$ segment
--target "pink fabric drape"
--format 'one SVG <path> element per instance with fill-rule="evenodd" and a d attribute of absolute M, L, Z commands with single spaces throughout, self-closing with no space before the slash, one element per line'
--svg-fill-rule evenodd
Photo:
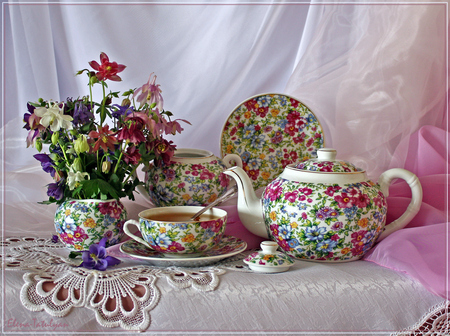
<path fill-rule="evenodd" d="M 395 232 L 376 245 L 373 249 L 366 254 L 363 259 L 399 271 L 404 272 L 421 282 L 428 290 L 445 298 L 449 299 L 448 272 L 448 249 L 449 243 L 448 218 L 448 132 L 435 126 L 423 126 L 420 130 L 412 135 L 409 141 L 409 147 L 404 168 L 413 172 L 419 177 L 423 190 L 423 201 L 420 211 L 404 229 Z M 409 203 L 410 191 L 408 186 L 404 181 L 391 185 L 388 201 L 388 223 L 400 216 Z"/>

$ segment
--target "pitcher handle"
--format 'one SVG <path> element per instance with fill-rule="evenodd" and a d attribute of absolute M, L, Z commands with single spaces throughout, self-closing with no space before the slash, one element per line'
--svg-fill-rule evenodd
<path fill-rule="evenodd" d="M 229 169 L 232 165 L 231 164 L 232 161 L 235 161 L 237 167 L 243 168 L 242 160 L 240 156 L 236 154 L 227 154 L 222 160 Z"/>
<path fill-rule="evenodd" d="M 152 204 L 154 204 L 148 193 L 147 189 L 142 184 L 138 184 L 136 187 L 136 189 L 143 198 L 147 201 Z M 144 168 L 143 166 L 142 170 L 147 175 L 146 171 L 147 172 L 149 168 L 148 166 L 144 165 Z M 132 173 L 134 174 L 133 177 L 138 177 L 136 171 L 138 170 L 136 170 Z M 149 165 L 151 164 L 153 163 L 149 163 Z M 143 182 L 146 183 L 146 181 Z"/>
<path fill-rule="evenodd" d="M 124 223 L 123 231 L 131 238 L 136 241 L 141 243 L 148 247 L 151 248 L 151 247 L 146 241 L 130 232 L 129 228 L 127 227 L 130 225 L 136 226 L 139 230 L 140 224 L 138 221 L 131 219 Z"/>
<path fill-rule="evenodd" d="M 409 171 L 401 168 L 395 168 L 382 173 L 378 181 L 381 190 L 386 197 L 389 195 L 389 186 L 394 179 L 400 178 L 406 181 L 411 189 L 412 195 L 411 201 L 406 210 L 398 219 L 385 226 L 385 230 L 382 232 L 377 241 L 378 242 L 382 240 L 392 233 L 406 226 L 418 212 L 420 209 L 423 195 L 421 183 L 416 175 Z"/>

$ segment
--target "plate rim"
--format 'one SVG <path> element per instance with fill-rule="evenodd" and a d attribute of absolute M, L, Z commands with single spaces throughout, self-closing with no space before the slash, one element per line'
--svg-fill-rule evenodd
<path fill-rule="evenodd" d="M 270 95 L 277 95 L 286 97 L 297 101 L 307 108 L 309 112 L 313 114 L 321 130 L 323 142 L 321 148 L 326 148 L 325 141 L 325 131 L 320 121 L 315 113 L 311 110 L 309 106 L 303 103 L 300 99 L 288 94 L 282 93 L 266 92 L 268 93 L 263 93 L 257 94 L 247 98 L 236 105 L 226 118 L 221 130 L 220 139 L 220 155 L 222 159 L 228 154 L 226 152 L 224 155 L 224 149 L 223 140 L 226 124 L 227 126 L 228 121 L 238 108 L 248 101 L 254 99 L 258 97 Z M 265 188 L 265 186 L 261 186 L 260 188 Z M 252 183 L 254 187 L 256 185 Z M 234 153 L 238 155 L 240 154 Z"/>

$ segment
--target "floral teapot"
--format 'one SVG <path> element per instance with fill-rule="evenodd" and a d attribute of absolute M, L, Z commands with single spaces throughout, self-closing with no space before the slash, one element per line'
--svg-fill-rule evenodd
<path fill-rule="evenodd" d="M 377 184 L 368 179 L 365 172 L 348 162 L 335 160 L 336 154 L 335 149 L 323 148 L 318 150 L 318 158 L 287 166 L 282 173 L 264 189 L 261 200 L 256 196 L 249 178 L 245 172 L 238 167 L 230 167 L 224 173 L 233 177 L 238 185 L 238 213 L 243 224 L 251 232 L 262 237 L 272 239 L 291 257 L 315 261 L 352 261 L 360 258 L 378 241 L 382 240 L 391 233 L 404 227 L 419 211 L 422 199 L 422 188 L 416 175 L 404 169 L 396 168 L 388 170 L 381 175 Z M 397 178 L 406 180 L 412 191 L 412 199 L 407 209 L 402 216 L 385 227 L 387 209 L 386 200 L 390 183 Z"/>
<path fill-rule="evenodd" d="M 140 191 L 145 198 L 157 206 L 195 206 L 206 205 L 213 202 L 227 191 L 232 180 L 223 171 L 235 164 L 242 168 L 242 161 L 239 155 L 235 154 L 228 154 L 224 158 L 220 159 L 211 152 L 206 150 L 187 148 L 179 148 L 175 152 L 169 164 L 162 167 L 157 167 L 151 164 L 146 168 L 145 187 L 140 186 Z"/>

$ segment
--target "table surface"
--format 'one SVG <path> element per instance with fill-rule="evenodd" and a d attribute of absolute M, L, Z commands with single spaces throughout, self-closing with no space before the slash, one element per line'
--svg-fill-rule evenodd
<path fill-rule="evenodd" d="M 95 271 L 69 266 L 72 261 L 67 259 L 68 251 L 51 243 L 49 239 L 26 241 L 22 239 L 11 241 L 7 239 L 5 248 L 3 324 L 4 332 L 42 332 L 65 334 L 92 333 L 96 332 L 123 333 L 125 329 L 150 331 L 163 334 L 267 334 L 356 335 L 387 335 L 412 326 L 444 300 L 426 290 L 420 283 L 406 275 L 365 261 L 332 264 L 297 261 L 288 272 L 271 274 L 254 273 L 242 261 L 248 251 L 235 258 L 199 268 L 179 267 L 156 267 L 142 261 L 124 257 L 121 264 L 104 272 Z M 120 322 L 114 312 L 108 316 L 102 315 L 105 311 L 95 305 L 97 294 L 113 293 L 115 288 L 132 288 L 142 286 L 148 290 L 149 298 L 139 307 L 139 312 L 132 311 Z M 58 317 L 49 298 L 43 305 L 42 297 L 49 295 L 35 286 L 49 281 L 58 284 L 71 279 L 65 284 L 71 289 L 76 278 L 78 282 L 78 287 L 86 291 L 69 299 L 71 308 Z M 123 300 L 116 294 L 116 303 Z"/>

